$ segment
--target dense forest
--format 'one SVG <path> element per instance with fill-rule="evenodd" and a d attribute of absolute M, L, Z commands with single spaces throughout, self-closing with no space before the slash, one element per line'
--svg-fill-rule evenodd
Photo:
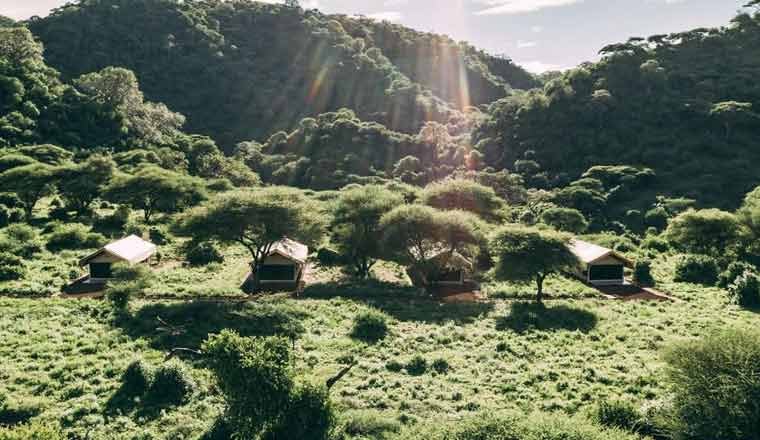
<path fill-rule="evenodd" d="M 466 43 L 373 19 L 303 10 L 295 0 L 275 4 L 245 0 L 80 0 L 20 23 L 0 15 L 0 341 L 0 440 L 568 440 L 760 440 L 760 175 L 755 171 L 760 123 L 760 0 L 754 0 L 725 27 L 638 38 L 601 48 L 601 61 L 536 77 L 503 56 L 493 56 Z"/>

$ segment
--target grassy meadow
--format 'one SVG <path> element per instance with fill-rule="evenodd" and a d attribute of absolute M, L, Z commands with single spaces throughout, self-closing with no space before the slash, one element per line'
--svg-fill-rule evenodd
<path fill-rule="evenodd" d="M 355 438 L 383 438 L 378 432 L 362 437 L 362 420 L 382 418 L 388 435 L 431 420 L 456 419 L 491 410 L 513 410 L 526 415 L 537 411 L 582 414 L 604 399 L 624 399 L 640 406 L 654 406 L 665 397 L 664 365 L 661 358 L 662 349 L 677 340 L 702 336 L 712 329 L 757 326 L 760 316 L 728 304 L 722 290 L 667 281 L 672 258 L 664 258 L 655 265 L 661 288 L 678 299 L 673 302 L 623 302 L 592 297 L 570 281 L 555 278 L 546 290 L 559 295 L 564 288 L 573 293 L 547 302 L 545 310 L 521 300 L 493 298 L 477 303 L 441 303 L 420 296 L 414 289 L 395 284 L 344 285 L 337 281 L 317 281 L 299 298 L 277 295 L 251 302 L 140 300 L 132 304 L 129 314 L 115 315 L 108 303 L 94 300 L 0 298 L 0 357 L 0 395 L 4 400 L 3 417 L 31 415 L 44 420 L 58 420 L 73 438 L 135 438 L 180 439 L 201 438 L 222 410 L 223 399 L 201 361 L 185 356 L 198 386 L 189 402 L 177 407 L 118 400 L 122 373 L 130 362 L 138 357 L 158 366 L 172 347 L 198 348 L 206 335 L 230 327 L 245 335 L 291 335 L 297 354 L 297 369 L 315 381 L 325 381 L 354 360 L 358 363 L 330 392 L 345 421 L 353 426 Z M 376 344 L 366 344 L 350 337 L 354 316 L 369 309 L 376 309 L 389 316 L 390 335 Z M 203 278 L 203 269 L 184 269 L 160 275 L 175 283 L 192 284 Z M 487 286 L 484 290 L 523 292 L 528 299 L 531 287 Z M 424 367 L 410 363 L 417 355 L 424 360 Z"/>

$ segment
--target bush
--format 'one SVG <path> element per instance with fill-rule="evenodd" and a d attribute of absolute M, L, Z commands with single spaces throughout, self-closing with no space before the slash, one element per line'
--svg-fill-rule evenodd
<path fill-rule="evenodd" d="M 354 437 L 372 439 L 381 439 L 385 438 L 388 433 L 397 433 L 401 431 L 401 426 L 398 422 L 380 414 L 377 411 L 354 411 L 344 414 L 343 431 L 350 436 Z"/>
<path fill-rule="evenodd" d="M 556 207 L 547 209 L 541 214 L 540 218 L 543 223 L 551 226 L 561 231 L 564 231 L 572 233 L 583 233 L 588 227 L 588 222 L 582 213 L 576 209 Z"/>
<path fill-rule="evenodd" d="M 393 372 L 400 372 L 404 367 L 401 363 L 396 360 L 391 360 L 387 362 L 385 366 L 388 371 Z"/>
<path fill-rule="evenodd" d="M 4 252 L 0 254 L 0 281 L 9 281 L 21 279 L 25 273 L 23 262 L 20 257 Z"/>
<path fill-rule="evenodd" d="M 151 226 L 148 232 L 150 241 L 157 245 L 164 245 L 171 242 L 170 236 L 166 230 L 162 227 L 156 226 Z"/>
<path fill-rule="evenodd" d="M 51 251 L 56 251 L 64 249 L 82 249 L 99 248 L 106 242 L 106 238 L 102 234 L 90 232 L 89 227 L 77 223 L 72 224 L 58 225 L 49 236 L 47 241 L 46 248 Z"/>
<path fill-rule="evenodd" d="M 678 282 L 686 282 L 707 285 L 715 285 L 717 281 L 719 269 L 717 264 L 713 258 L 703 255 L 684 255 L 676 262 L 674 280 Z"/>
<path fill-rule="evenodd" d="M 432 368 L 436 373 L 441 374 L 445 374 L 449 372 L 450 366 L 447 360 L 442 358 L 441 358 L 434 360 L 431 366 Z"/>
<path fill-rule="evenodd" d="M 224 260 L 224 256 L 215 244 L 211 242 L 199 242 L 201 243 L 190 242 L 186 249 L 186 260 L 193 266 L 203 266 L 215 263 L 222 263 Z"/>
<path fill-rule="evenodd" d="M 711 335 L 701 340 L 682 343 L 671 348 L 666 354 L 665 359 L 669 365 L 669 377 L 674 395 L 671 427 L 676 438 L 691 440 L 712 439 L 760 440 L 760 406 L 757 401 L 760 394 L 760 332 L 747 330 L 731 330 Z"/>
<path fill-rule="evenodd" d="M 174 360 L 167 363 L 157 369 L 147 395 L 148 400 L 154 404 L 165 405 L 179 405 L 188 400 L 196 388 L 196 384 L 189 370 L 182 362 Z"/>
<path fill-rule="evenodd" d="M 42 408 L 36 400 L 24 401 L 9 402 L 4 395 L 0 395 L 0 426 L 5 425 L 13 425 L 25 423 L 42 412 Z"/>
<path fill-rule="evenodd" d="M 624 401 L 603 401 L 594 408 L 593 419 L 602 426 L 613 428 L 618 428 L 633 432 L 639 432 L 641 415 L 632 403 Z"/>
<path fill-rule="evenodd" d="M 15 224 L 7 227 L 2 230 L 3 234 L 7 237 L 17 242 L 23 242 L 36 241 L 38 238 L 38 234 L 36 230 L 30 226 L 25 224 Z"/>
<path fill-rule="evenodd" d="M 300 384 L 293 390 L 286 408 L 279 417 L 276 423 L 261 436 L 262 440 L 296 439 L 301 440 L 324 440 L 328 438 L 335 421 L 335 414 L 325 387 L 306 384 Z"/>
<path fill-rule="evenodd" d="M 659 231 L 663 230 L 667 227 L 669 219 L 669 214 L 665 208 L 659 207 L 650 210 L 645 213 L 644 222 L 646 226 L 655 228 Z"/>
<path fill-rule="evenodd" d="M 142 396 L 149 390 L 153 381 L 154 372 L 150 365 L 141 360 L 136 360 L 128 365 L 122 376 L 122 382 L 121 389 L 129 396 Z"/>
<path fill-rule="evenodd" d="M 416 355 L 404 366 L 408 374 L 416 376 L 424 374 L 427 372 L 428 365 L 426 360 L 420 355 Z"/>
<path fill-rule="evenodd" d="M 633 281 L 638 284 L 645 287 L 655 286 L 655 281 L 651 273 L 651 262 L 646 260 L 637 260 L 634 266 L 633 277 Z"/>
<path fill-rule="evenodd" d="M 755 308 L 760 307 L 760 276 L 754 272 L 748 271 L 736 278 L 736 279 L 728 288 L 729 297 L 733 303 L 746 308 Z"/>
<path fill-rule="evenodd" d="M 661 253 L 666 252 L 670 249 L 670 245 L 667 240 L 659 236 L 648 236 L 642 241 L 641 246 L 642 248 L 656 251 Z"/>
<path fill-rule="evenodd" d="M 64 440 L 64 436 L 61 432 L 59 428 L 53 425 L 47 425 L 40 422 L 33 422 L 29 424 L 10 427 L 4 427 L 0 426 L 0 440 Z"/>
<path fill-rule="evenodd" d="M 756 273 L 757 271 L 756 267 L 751 264 L 741 261 L 736 261 L 729 264 L 726 270 L 720 273 L 717 285 L 722 288 L 727 288 L 739 277 L 747 272 L 751 272 Z"/>
<path fill-rule="evenodd" d="M 120 311 L 126 311 L 133 296 L 139 295 L 141 291 L 138 286 L 133 283 L 122 283 L 116 282 L 108 285 L 105 294 L 106 299 L 110 302 L 115 310 Z"/>
<path fill-rule="evenodd" d="M 388 330 L 387 320 L 385 315 L 375 311 L 368 311 L 355 316 L 353 328 L 351 334 L 352 337 L 363 341 L 373 343 L 381 340 L 387 336 Z"/>

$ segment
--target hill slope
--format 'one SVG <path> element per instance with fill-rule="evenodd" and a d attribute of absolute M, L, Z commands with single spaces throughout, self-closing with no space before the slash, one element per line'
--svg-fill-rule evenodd
<path fill-rule="evenodd" d="M 514 75 L 517 86 L 533 85 L 532 77 L 506 60 L 496 59 L 441 37 L 415 33 L 395 26 L 270 4 L 245 1 L 176 2 L 168 0 L 99 0 L 63 7 L 46 18 L 29 22 L 29 27 L 45 44 L 47 61 L 67 78 L 115 64 L 135 71 L 149 99 L 163 103 L 187 116 L 187 130 L 210 135 L 227 147 L 239 141 L 262 138 L 276 131 L 294 129 L 302 118 L 348 107 L 364 120 L 379 122 L 393 130 L 414 133 L 428 120 L 445 122 L 464 104 L 482 104 L 506 96 L 511 80 L 497 75 Z M 434 47 L 431 56 L 445 52 L 447 57 L 435 64 L 421 63 L 426 69 L 416 69 L 407 56 L 423 47 Z M 466 66 L 470 98 L 462 101 L 463 93 L 457 86 L 462 65 Z"/>
<path fill-rule="evenodd" d="M 601 62 L 581 66 L 548 83 L 542 90 L 503 99 L 491 105 L 488 116 L 474 136 L 489 164 L 511 168 L 519 160 L 535 160 L 547 175 L 551 186 L 576 177 L 594 164 L 626 164 L 643 165 L 656 169 L 664 192 L 692 197 L 708 205 L 735 207 L 742 196 L 760 182 L 760 177 L 754 166 L 760 158 L 757 140 L 760 133 L 760 86 L 755 79 L 760 75 L 760 15 L 741 14 L 729 26 L 719 29 L 699 29 L 688 32 L 637 39 L 604 48 Z"/>

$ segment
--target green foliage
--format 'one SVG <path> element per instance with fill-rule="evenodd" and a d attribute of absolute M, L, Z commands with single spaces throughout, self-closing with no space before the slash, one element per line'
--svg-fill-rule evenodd
<path fill-rule="evenodd" d="M 432 362 L 431 366 L 434 371 L 439 374 L 445 374 L 449 372 L 450 368 L 449 362 L 443 358 L 438 358 Z"/>
<path fill-rule="evenodd" d="M 365 411 L 350 411 L 342 415 L 342 429 L 348 435 L 361 438 L 384 439 L 390 434 L 397 433 L 401 430 L 401 426 L 399 422 L 390 419 L 372 411 Z"/>
<path fill-rule="evenodd" d="M 474 255 L 484 240 L 484 226 L 474 215 L 463 211 L 455 211 L 443 212 L 430 207 L 418 205 L 406 205 L 398 207 L 384 215 L 379 223 L 382 231 L 383 250 L 387 259 L 410 267 L 420 279 L 416 280 L 424 287 L 428 287 L 438 274 L 451 266 L 455 252 L 465 255 Z"/>
<path fill-rule="evenodd" d="M 540 219 L 544 223 L 562 231 L 579 234 L 584 232 L 588 227 L 588 223 L 582 213 L 576 209 L 568 208 L 550 208 L 542 212 Z"/>
<path fill-rule="evenodd" d="M 760 410 L 756 398 L 760 392 L 760 336 L 755 331 L 730 330 L 709 335 L 703 339 L 682 343 L 671 348 L 665 358 L 669 366 L 669 379 L 672 385 L 674 411 L 672 428 L 677 438 L 696 440 L 710 438 L 757 440 L 760 436 Z"/>
<path fill-rule="evenodd" d="M 0 426 L 0 440 L 64 440 L 65 437 L 57 426 L 44 424 L 40 422 L 31 422 L 33 423 L 11 427 L 6 427 Z"/>
<path fill-rule="evenodd" d="M 239 191 L 219 196 L 203 206 L 198 207 L 190 211 L 178 221 L 178 228 L 198 240 L 216 240 L 224 243 L 241 244 L 247 248 L 253 259 L 253 267 L 258 269 L 275 243 L 285 238 L 296 240 L 311 245 L 320 238 L 323 230 L 324 219 L 313 202 L 307 199 L 297 190 L 279 187 L 255 190 Z"/>
<path fill-rule="evenodd" d="M 216 375 L 227 402 L 226 417 L 237 436 L 244 437 L 325 439 L 334 422 L 334 418 L 326 390 L 320 387 L 295 383 L 292 368 L 292 357 L 287 339 L 281 338 L 245 338 L 228 329 L 211 336 L 203 345 L 203 349 L 210 360 L 212 369 Z"/>
<path fill-rule="evenodd" d="M 726 288 L 740 276 L 747 272 L 757 272 L 757 268 L 751 264 L 741 261 L 734 261 L 729 264 L 725 271 L 720 272 L 717 285 L 722 288 Z"/>
<path fill-rule="evenodd" d="M 40 199 L 53 191 L 56 182 L 55 173 L 55 168 L 45 164 L 38 163 L 29 165 L 13 168 L 0 174 L 0 186 L 6 191 L 14 193 L 23 203 L 26 216 L 29 221 L 35 206 Z"/>
<path fill-rule="evenodd" d="M 139 359 L 129 364 L 122 375 L 121 380 L 121 389 L 127 396 L 142 396 L 146 394 L 150 388 L 154 380 L 155 372 L 153 368 L 143 360 Z"/>
<path fill-rule="evenodd" d="M 652 265 L 651 261 L 645 260 L 640 259 L 635 262 L 633 273 L 633 281 L 638 284 L 645 287 L 650 287 L 655 285 L 655 281 L 652 275 L 651 270 Z"/>
<path fill-rule="evenodd" d="M 368 278 L 370 270 L 382 254 L 381 247 L 382 243 L 377 238 L 380 234 L 380 220 L 382 216 L 397 206 L 403 204 L 403 198 L 398 194 L 379 186 L 364 186 L 359 188 L 343 191 L 336 202 L 333 212 L 332 233 L 331 240 L 337 247 L 337 251 L 355 274 L 361 278 Z"/>
<path fill-rule="evenodd" d="M 196 381 L 194 380 L 190 371 L 186 365 L 179 361 L 173 360 L 160 366 L 156 369 L 151 383 L 146 395 L 147 400 L 153 404 L 164 405 L 179 405 L 186 402 L 191 396 L 197 387 Z"/>
<path fill-rule="evenodd" d="M 593 419 L 600 425 L 611 428 L 617 428 L 632 432 L 639 432 L 642 417 L 637 408 L 631 403 L 627 401 L 615 400 L 604 400 L 597 405 L 593 414 Z"/>
<path fill-rule="evenodd" d="M 0 281 L 18 280 L 23 277 L 26 272 L 24 267 L 23 260 L 15 255 L 3 252 L 4 253 L 0 253 Z"/>
<path fill-rule="evenodd" d="M 351 334 L 352 337 L 366 342 L 373 343 L 377 342 L 385 338 L 389 331 L 387 321 L 387 317 L 381 313 L 376 311 L 369 311 L 358 315 L 354 318 L 354 322 Z"/>
<path fill-rule="evenodd" d="M 578 265 L 577 259 L 568 248 L 569 238 L 562 234 L 520 226 L 511 225 L 500 228 L 493 234 L 489 248 L 496 261 L 494 275 L 499 279 L 521 282 L 535 281 L 537 286 L 537 300 L 541 303 L 543 292 L 543 283 L 547 276 L 558 271 L 571 270 Z"/>
<path fill-rule="evenodd" d="M 756 308 L 760 307 L 760 277 L 757 273 L 750 271 L 746 271 L 735 279 L 727 288 L 729 297 L 732 302 L 744 308 Z"/>
<path fill-rule="evenodd" d="M 679 215 L 671 221 L 665 234 L 668 240 L 677 248 L 689 252 L 717 255 L 721 255 L 735 247 L 742 236 L 741 226 L 735 215 L 715 209 L 699 210 L 701 211 L 689 210 Z"/>
<path fill-rule="evenodd" d="M 111 303 L 113 307 L 117 312 L 122 313 L 127 311 L 131 300 L 136 296 L 141 295 L 153 284 L 155 277 L 150 268 L 143 264 L 132 265 L 124 264 L 116 264 L 112 266 L 112 278 L 109 282 L 105 292 L 105 296 Z"/>
<path fill-rule="evenodd" d="M 415 376 L 419 376 L 425 374 L 428 369 L 428 363 L 426 359 L 420 355 L 416 355 L 407 362 L 404 367 L 408 374 Z"/>
<path fill-rule="evenodd" d="M 719 269 L 715 259 L 709 256 L 703 255 L 683 255 L 677 262 L 675 267 L 674 280 L 678 282 L 687 282 L 708 285 L 715 285 L 718 279 Z"/>
<path fill-rule="evenodd" d="M 39 415 L 42 410 L 39 400 L 17 400 L 11 401 L 4 395 L 0 394 L 0 427 L 5 426 L 12 426 L 28 422 L 33 418 Z"/>
<path fill-rule="evenodd" d="M 82 224 L 74 223 L 56 225 L 51 233 L 48 235 L 47 240 L 46 248 L 53 252 L 59 251 L 65 249 L 85 249 L 98 248 L 102 246 L 106 243 L 106 239 L 102 234 L 91 232 L 89 227 Z"/>
<path fill-rule="evenodd" d="M 114 174 L 116 166 L 113 160 L 105 156 L 93 155 L 80 164 L 66 166 L 58 170 L 59 179 L 58 190 L 66 202 L 67 206 L 72 208 L 81 214 L 87 211 L 91 206 L 95 199 L 101 196 Z"/>
<path fill-rule="evenodd" d="M 213 242 L 206 241 L 202 242 L 193 242 L 188 243 L 185 256 L 187 262 L 194 266 L 205 266 L 214 263 L 220 263 L 224 262 L 224 256 L 218 248 Z"/>
<path fill-rule="evenodd" d="M 450 179 L 431 184 L 424 189 L 421 198 L 422 203 L 444 211 L 459 210 L 471 212 L 486 220 L 495 221 L 499 219 L 498 212 L 505 206 L 504 201 L 500 199 L 492 189 L 470 180 L 460 179 Z"/>
<path fill-rule="evenodd" d="M 107 188 L 105 197 L 113 202 L 126 204 L 135 209 L 143 210 L 145 222 L 150 222 L 152 215 L 157 212 L 166 213 L 172 213 L 197 204 L 206 197 L 200 181 L 195 178 L 152 166 L 148 166 L 139 169 L 134 175 L 118 175 Z"/>

